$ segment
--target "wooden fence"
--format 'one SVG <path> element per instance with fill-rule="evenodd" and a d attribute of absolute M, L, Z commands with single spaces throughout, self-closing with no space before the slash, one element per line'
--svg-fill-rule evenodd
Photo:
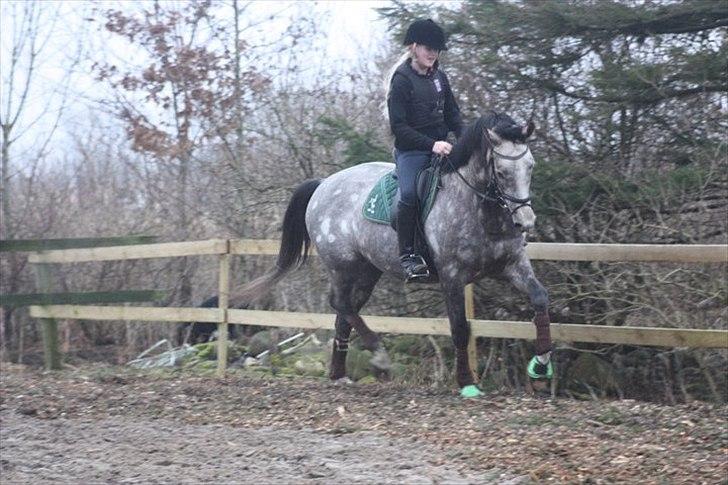
<path fill-rule="evenodd" d="M 98 261 L 214 255 L 218 258 L 219 308 L 173 308 L 126 306 L 56 305 L 30 306 L 31 316 L 53 323 L 55 319 L 119 320 L 170 322 L 212 322 L 218 324 L 218 375 L 224 375 L 227 358 L 227 325 L 238 324 L 303 328 L 333 328 L 334 315 L 309 313 L 228 309 L 231 255 L 277 255 L 279 242 L 270 240 L 210 240 L 202 241 L 150 244 L 127 246 L 37 251 L 29 255 L 29 262 L 43 268 L 52 263 L 70 263 Z M 622 261 L 700 263 L 728 263 L 728 245 L 679 245 L 531 243 L 526 248 L 532 260 L 573 261 Z M 564 341 L 684 347 L 728 348 L 728 331 L 645 327 L 615 327 L 581 324 L 552 323 L 553 339 Z M 472 287 L 466 290 L 466 311 L 472 327 L 470 351 L 471 359 L 475 359 L 475 337 L 535 339 L 535 327 L 529 322 L 475 320 Z M 379 332 L 410 334 L 449 335 L 449 324 L 446 318 L 416 318 L 377 316 L 364 316 L 372 329 Z"/>

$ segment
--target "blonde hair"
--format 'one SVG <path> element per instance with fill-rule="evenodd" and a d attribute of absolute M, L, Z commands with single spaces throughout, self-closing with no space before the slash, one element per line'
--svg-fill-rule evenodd
<path fill-rule="evenodd" d="M 391 85 L 391 81 L 398 67 L 404 62 L 412 56 L 412 45 L 410 45 L 387 71 L 385 78 L 383 79 L 384 97 L 381 106 L 381 111 L 385 120 L 389 121 L 388 106 L 388 101 Z"/>

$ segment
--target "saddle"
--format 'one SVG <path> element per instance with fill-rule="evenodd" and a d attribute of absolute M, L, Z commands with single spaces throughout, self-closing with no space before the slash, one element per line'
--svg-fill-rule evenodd
<path fill-rule="evenodd" d="M 434 204 L 440 186 L 440 163 L 433 163 L 420 173 L 417 180 L 418 210 L 419 219 L 415 233 L 414 243 L 416 252 L 424 258 L 430 269 L 431 277 L 426 282 L 437 281 L 437 274 L 424 233 L 424 224 Z M 399 185 L 397 179 L 396 171 L 394 170 L 384 175 L 374 186 L 363 205 L 363 216 L 372 222 L 390 225 L 393 229 L 397 230 L 397 210 L 400 197 Z"/>
<path fill-rule="evenodd" d="M 363 206 L 363 216 L 372 222 L 389 225 L 396 229 L 397 207 L 400 198 L 400 194 L 396 171 L 393 170 L 381 177 L 371 190 Z M 439 167 L 428 167 L 420 173 L 417 184 L 418 204 L 421 221 L 425 221 L 434 203 L 435 196 L 439 188 Z"/>

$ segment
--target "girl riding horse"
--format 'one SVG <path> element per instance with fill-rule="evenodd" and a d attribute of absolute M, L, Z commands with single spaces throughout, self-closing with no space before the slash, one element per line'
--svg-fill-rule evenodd
<path fill-rule="evenodd" d="M 421 171 L 429 165 L 432 155 L 448 156 L 453 146 L 446 141 L 448 132 L 453 131 L 459 138 L 462 127 L 460 112 L 451 90 L 447 76 L 439 67 L 438 57 L 441 51 L 446 49 L 444 31 L 430 19 L 413 22 L 408 29 L 404 41 L 407 51 L 394 66 L 388 77 L 387 110 L 395 147 L 394 153 L 401 196 L 397 211 L 397 227 L 400 262 L 408 281 L 429 276 L 429 271 L 426 262 L 414 249 L 414 234 L 418 222 L 417 179 Z"/>
<path fill-rule="evenodd" d="M 535 354 L 526 371 L 534 379 L 551 378 L 554 369 L 550 360 L 551 343 L 548 293 L 535 275 L 525 248 L 526 240 L 523 233 L 533 227 L 536 217 L 530 204 L 530 182 L 535 160 L 527 143 L 534 130 L 534 124 L 519 125 L 508 115 L 494 112 L 481 117 L 463 129 L 461 136 L 441 168 L 441 189 L 424 224 L 424 233 L 445 299 L 456 358 L 456 378 L 463 397 L 472 398 L 483 394 L 476 385 L 468 357 L 467 346 L 471 328 L 465 314 L 464 291 L 466 286 L 487 276 L 509 281 L 514 288 L 528 297 L 534 310 Z M 391 363 L 380 336 L 366 324 L 360 313 L 382 275 L 400 276 L 402 272 L 397 252 L 396 236 L 388 225 L 374 223 L 364 217 L 363 208 L 373 187 L 394 169 L 392 163 L 372 162 L 353 166 L 318 180 L 306 180 L 294 190 L 283 220 L 280 251 L 275 266 L 266 274 L 245 285 L 231 300 L 252 302 L 265 294 L 287 274 L 306 260 L 311 244 L 315 244 L 318 256 L 331 281 L 330 305 L 336 311 L 335 330 L 329 376 L 334 380 L 345 378 L 347 350 L 352 329 L 359 334 L 363 347 L 372 352 L 371 366 L 381 371 L 389 370 Z M 506 223 L 498 230 L 488 230 L 493 220 Z"/>

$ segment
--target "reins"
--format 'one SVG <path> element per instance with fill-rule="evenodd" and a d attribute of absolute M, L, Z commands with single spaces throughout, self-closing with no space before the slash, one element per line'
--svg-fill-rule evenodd
<path fill-rule="evenodd" d="M 466 185 L 469 189 L 473 191 L 484 204 L 486 201 L 496 203 L 502 208 L 508 210 L 512 215 L 522 207 L 531 207 L 531 197 L 522 198 L 518 198 L 503 191 L 499 184 L 495 170 L 495 163 L 494 154 L 503 159 L 514 161 L 521 159 L 528 151 L 528 146 L 523 152 L 515 156 L 511 156 L 498 153 L 494 148 L 488 158 L 491 174 L 490 179 L 484 193 L 480 191 L 466 180 L 454 166 L 447 155 L 440 155 L 437 163 L 441 163 L 444 159 L 450 167 Z M 518 204 L 514 209 L 510 209 L 506 201 Z"/>

